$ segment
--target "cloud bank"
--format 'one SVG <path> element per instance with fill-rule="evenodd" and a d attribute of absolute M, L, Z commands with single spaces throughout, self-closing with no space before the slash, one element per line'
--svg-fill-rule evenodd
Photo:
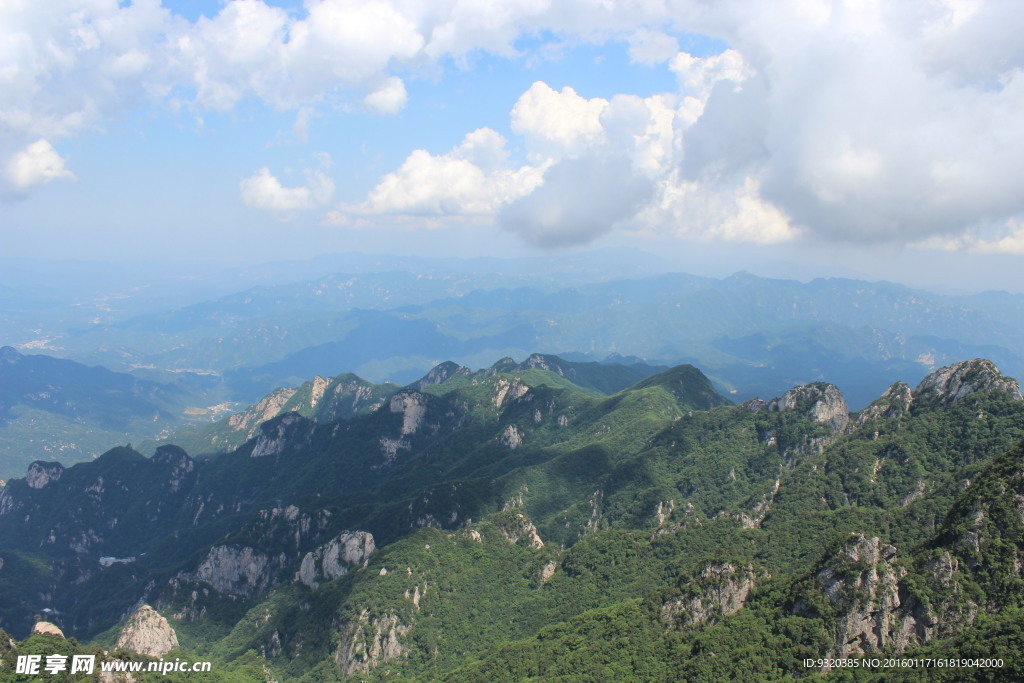
<path fill-rule="evenodd" d="M 1023 25 L 1024 9 L 1010 3 L 986 2 L 872 3 L 791 2 L 676 5 L 661 20 L 723 38 L 733 47 L 721 54 L 702 58 L 682 52 L 666 55 L 672 44 L 664 33 L 640 26 L 627 38 L 633 60 L 651 64 L 665 63 L 677 75 L 678 91 L 643 100 L 624 93 L 609 100 L 583 98 L 568 86 L 558 90 L 538 82 L 522 95 L 510 114 L 511 129 L 520 136 L 535 169 L 544 169 L 543 183 L 497 209 L 497 223 L 539 246 L 562 246 L 587 242 L 619 225 L 711 239 L 774 242 L 793 239 L 904 244 L 935 244 L 978 251 L 1022 251 L 1019 225 L 1024 211 L 1024 127 L 1017 121 L 1024 108 L 1024 44 L 1010 27 Z"/>
<path fill-rule="evenodd" d="M 768 242 L 796 239 L 942 245 L 959 249 L 1022 251 L 1019 234 L 1024 208 L 1024 43 L 1019 37 L 1024 11 L 1018 3 L 989 0 L 927 0 L 911 3 L 805 0 L 763 2 L 662 0 L 610 3 L 593 0 L 516 0 L 495 4 L 464 0 L 311 0 L 292 13 L 258 0 L 229 0 L 215 16 L 188 23 L 155 0 L 53 0 L 0 4 L 0 192 L 17 193 L 51 180 L 73 177 L 59 141 L 91 130 L 145 103 L 225 112 L 250 99 L 275 109 L 296 111 L 296 136 L 303 139 L 318 108 L 343 103 L 387 116 L 407 105 L 407 80 L 453 60 L 470 69 L 474 52 L 517 58 L 521 38 L 547 36 L 553 41 L 619 44 L 634 62 L 675 73 L 677 89 L 646 99 L 625 92 L 610 98 L 586 98 L 566 83 L 536 83 L 521 95 L 509 116 L 512 143 L 489 128 L 468 132 L 463 143 L 442 155 L 416 150 L 359 202 L 341 212 L 369 216 L 473 217 L 494 221 L 539 247 L 585 243 L 619 227 L 700 238 Z M 302 186 L 286 187 L 265 168 L 243 182 L 243 201 L 272 211 L 319 207 L 329 178 L 308 177 Z M 731 47 L 720 55 L 695 55 L 677 50 L 683 32 L 713 36 Z"/>

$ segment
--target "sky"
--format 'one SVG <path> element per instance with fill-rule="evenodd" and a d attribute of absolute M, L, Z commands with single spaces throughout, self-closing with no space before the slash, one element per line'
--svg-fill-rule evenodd
<path fill-rule="evenodd" d="M 900 2 L 790 0 L 702 2 L 698 0 L 162 0 L 3 0 L 0 4 L 0 257 L 269 260 L 351 251 L 456 256 L 582 253 L 589 249 L 638 249 L 678 259 L 680 270 L 726 275 L 741 268 L 764 275 L 840 275 L 892 280 L 951 290 L 1024 289 L 1024 40 L 1024 5 L 1015 2 L 960 0 Z"/>

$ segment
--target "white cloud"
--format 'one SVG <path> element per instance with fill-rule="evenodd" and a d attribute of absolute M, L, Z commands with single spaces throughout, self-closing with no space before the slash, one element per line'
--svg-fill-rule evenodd
<path fill-rule="evenodd" d="M 671 60 L 679 51 L 679 45 L 677 39 L 661 31 L 641 28 L 630 35 L 628 39 L 629 45 L 628 51 L 631 61 L 649 66 L 653 66 Z"/>
<path fill-rule="evenodd" d="M 523 136 L 529 152 L 536 159 L 577 155 L 601 141 L 604 136 L 599 116 L 609 102 L 601 98 L 587 99 L 578 95 L 573 88 L 566 86 L 559 93 L 543 82 L 538 80 L 516 102 L 511 113 L 511 126 L 513 131 Z"/>
<path fill-rule="evenodd" d="M 1024 131 L 1017 120 L 1024 106 L 1024 50 L 1005 25 L 1020 25 L 1024 12 L 1017 4 L 993 2 L 964 3 L 805 3 L 793 1 L 751 6 L 741 13 L 738 5 L 724 5 L 715 17 L 723 34 L 749 67 L 750 75 L 736 88 L 712 87 L 700 119 L 685 134 L 687 177 L 711 185 L 745 176 L 760 177 L 759 199 L 776 207 L 796 225 L 819 237 L 832 240 L 909 243 L 937 235 L 955 236 L 977 225 L 1024 211 Z"/>
<path fill-rule="evenodd" d="M 190 24 L 155 0 L 49 0 L 0 3 L 0 156 L 8 180 L 68 176 L 56 151 L 49 165 L 16 157 L 41 138 L 49 143 L 93 129 L 146 102 L 180 102 L 196 116 L 204 109 L 228 110 L 250 97 L 279 109 L 299 110 L 293 132 L 302 141 L 319 106 L 359 104 L 386 114 L 406 105 L 405 79 L 450 57 L 468 68 L 476 51 L 516 57 L 521 37 L 540 38 L 541 46 L 625 42 L 634 62 L 664 64 L 677 76 L 677 90 L 654 99 L 628 95 L 587 99 L 568 86 L 558 90 L 538 81 L 519 98 L 511 114 L 511 130 L 522 139 L 529 164 L 517 166 L 504 157 L 489 166 L 461 146 L 441 156 L 418 151 L 379 183 L 360 209 L 368 213 L 407 212 L 425 215 L 496 215 L 515 201 L 520 217 L 536 211 L 550 181 L 563 189 L 558 201 L 577 242 L 610 229 L 606 220 L 589 232 L 572 217 L 571 197 L 587 216 L 587 198 L 563 176 L 573 160 L 590 159 L 598 185 L 610 160 L 619 160 L 624 192 L 612 223 L 731 239 L 784 239 L 801 233 L 828 240 L 911 243 L 936 238 L 968 248 L 1014 249 L 1016 232 L 975 243 L 979 228 L 1024 213 L 1024 125 L 1024 43 L 1019 36 L 1024 14 L 1019 2 L 928 0 L 910 3 L 800 0 L 753 2 L 550 0 L 436 0 L 310 0 L 291 14 L 262 0 L 228 0 L 216 15 Z M 286 187 L 267 170 L 250 178 L 255 206 L 306 206 L 318 204 L 327 184 L 315 172 L 299 186 Z M 708 34 L 732 46 L 720 55 L 700 57 L 674 52 L 674 36 L 683 32 Z M 479 149 L 508 152 L 504 142 Z M 635 183 L 650 191 L 626 192 Z"/>
<path fill-rule="evenodd" d="M 399 77 L 390 77 L 378 88 L 364 98 L 364 103 L 371 109 L 383 114 L 393 114 L 398 112 L 406 105 L 408 98 L 404 83 Z"/>
<path fill-rule="evenodd" d="M 75 180 L 75 175 L 65 167 L 67 160 L 59 155 L 47 139 L 40 139 L 13 155 L 6 165 L 5 172 L 6 179 L 15 190 L 25 190 L 31 186 L 61 178 Z"/>
<path fill-rule="evenodd" d="M 684 96 L 694 98 L 702 103 L 706 102 L 714 86 L 721 81 L 729 81 L 738 86 L 751 75 L 751 70 L 745 63 L 742 55 L 735 50 L 729 49 L 719 54 L 701 58 L 685 52 L 679 52 L 672 57 L 669 69 L 676 74 L 681 92 Z"/>
<path fill-rule="evenodd" d="M 760 197 L 760 179 L 755 176 L 737 177 L 729 183 L 720 181 L 713 184 L 685 180 L 677 173 L 670 173 L 660 179 L 654 199 L 642 208 L 636 218 L 637 226 L 655 231 L 711 241 L 744 242 L 767 244 L 791 241 L 800 235 L 791 224 L 787 215 Z"/>
<path fill-rule="evenodd" d="M 329 202 L 334 190 L 334 183 L 323 169 L 329 168 L 331 161 L 328 155 L 321 153 L 318 157 L 321 169 L 305 171 L 306 184 L 287 188 L 265 167 L 258 170 L 253 176 L 243 179 L 240 183 L 240 195 L 244 204 L 250 207 L 270 211 L 284 212 L 314 209 Z"/>
<path fill-rule="evenodd" d="M 506 139 L 491 129 L 483 128 L 469 133 L 461 144 L 447 153 L 435 156 L 424 150 L 415 150 L 397 171 L 385 175 L 361 205 L 349 207 L 349 212 L 364 214 L 408 214 L 424 216 L 491 215 L 502 205 L 530 191 L 539 184 L 543 169 L 529 166 L 514 168 L 506 165 Z"/>

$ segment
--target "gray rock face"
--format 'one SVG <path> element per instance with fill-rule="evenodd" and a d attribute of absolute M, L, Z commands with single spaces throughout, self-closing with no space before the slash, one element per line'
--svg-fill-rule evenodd
<path fill-rule="evenodd" d="M 379 665 L 406 655 L 410 647 L 401 641 L 410 632 L 411 626 L 400 622 L 397 615 L 391 612 L 372 618 L 368 609 L 364 609 L 355 621 L 346 623 L 342 631 L 340 642 L 335 652 L 334 657 L 343 677 L 359 673 L 365 674 Z"/>
<path fill-rule="evenodd" d="M 174 629 L 170 626 L 167 620 L 146 604 L 140 606 L 131 616 L 119 635 L 115 646 L 154 657 L 161 657 L 179 645 Z"/>
<path fill-rule="evenodd" d="M 550 371 L 562 376 L 565 374 L 560 366 L 550 364 L 543 355 L 535 353 L 528 357 L 521 365 L 524 369 L 540 369 Z"/>
<path fill-rule="evenodd" d="M 294 446 L 301 441 L 301 437 L 293 427 L 297 425 L 301 426 L 306 420 L 296 413 L 288 413 L 281 418 L 274 425 L 261 425 L 260 434 L 255 443 L 250 456 L 256 458 L 280 455 L 289 445 Z"/>
<path fill-rule="evenodd" d="M 462 375 L 467 376 L 472 374 L 472 370 L 468 367 L 462 366 L 450 361 L 447 361 L 434 367 L 420 380 L 414 385 L 420 389 L 426 386 L 440 384 L 457 375 Z"/>
<path fill-rule="evenodd" d="M 983 359 L 973 359 L 942 368 L 930 374 L 921 381 L 914 392 L 919 399 L 936 399 L 943 403 L 953 403 L 973 393 L 981 391 L 993 390 L 1006 392 L 1015 400 L 1024 400 L 1018 381 L 1001 375 L 998 369 L 991 361 Z"/>
<path fill-rule="evenodd" d="M 65 470 L 61 463 L 36 461 L 31 464 L 26 473 L 25 481 L 30 488 L 37 489 L 43 488 L 52 482 L 58 481 Z"/>
<path fill-rule="evenodd" d="M 400 392 L 391 398 L 389 405 L 390 412 L 402 414 L 401 436 L 413 435 L 422 424 L 426 411 L 426 396 L 417 392 Z"/>
<path fill-rule="evenodd" d="M 834 432 L 842 432 L 849 422 L 849 411 L 844 397 L 838 388 L 830 384 L 818 382 L 794 388 L 767 404 L 768 411 L 776 412 L 787 410 L 800 410 L 813 421 L 821 423 L 828 423 Z"/>
<path fill-rule="evenodd" d="M 247 438 L 253 437 L 261 424 L 279 415 L 283 407 L 296 392 L 296 388 L 279 388 L 266 396 L 257 403 L 243 412 L 229 416 L 227 423 L 231 430 L 245 433 Z"/>
<path fill-rule="evenodd" d="M 862 534 L 852 534 L 838 551 L 814 577 L 814 586 L 840 613 L 834 636 L 834 645 L 831 657 L 844 658 L 882 651 L 902 652 L 911 646 L 926 643 L 931 637 L 931 619 L 926 610 L 900 584 L 907 571 L 896 563 L 897 550 L 894 546 L 883 544 L 878 537 L 867 537 Z M 814 611 L 801 599 L 793 608 L 794 613 L 812 615 Z"/>
<path fill-rule="evenodd" d="M 213 546 L 194 572 L 183 574 L 183 578 L 194 579 L 205 582 L 219 592 L 224 593 L 248 596 L 256 595 L 272 585 L 276 576 L 286 563 L 287 558 L 283 553 L 276 556 L 267 555 L 247 546 Z"/>
<path fill-rule="evenodd" d="M 909 386 L 902 382 L 896 382 L 887 389 L 885 393 L 870 405 L 857 414 L 857 424 L 863 424 L 878 419 L 898 419 L 908 412 L 914 400 L 914 395 Z"/>
<path fill-rule="evenodd" d="M 375 548 L 374 538 L 370 533 L 361 531 L 345 531 L 327 543 L 306 554 L 294 579 L 314 589 L 322 582 L 332 580 L 347 573 L 351 569 L 365 567 Z"/>
<path fill-rule="evenodd" d="M 740 569 L 729 563 L 707 565 L 694 583 L 696 593 L 681 599 L 667 602 L 662 605 L 662 621 L 676 628 L 689 629 L 696 627 L 715 617 L 726 617 L 739 611 L 746 602 L 755 585 L 755 574 L 752 566 Z"/>
<path fill-rule="evenodd" d="M 515 425 L 508 425 L 503 431 L 499 438 L 500 443 L 511 450 L 515 450 L 522 443 L 523 437 L 522 433 L 517 428 Z"/>
<path fill-rule="evenodd" d="M 523 383 L 520 378 L 516 377 L 510 382 L 503 378 L 499 378 L 495 385 L 495 392 L 492 400 L 495 406 L 499 409 L 503 407 L 507 399 L 511 401 L 517 400 L 523 397 L 530 391 L 528 386 Z"/>

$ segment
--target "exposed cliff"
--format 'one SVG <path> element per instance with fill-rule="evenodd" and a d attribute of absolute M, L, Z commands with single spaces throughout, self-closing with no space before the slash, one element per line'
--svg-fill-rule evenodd
<path fill-rule="evenodd" d="M 284 553 L 273 554 L 265 553 L 248 546 L 230 546 L 220 545 L 212 547 L 194 571 L 181 573 L 179 578 L 192 579 L 207 583 L 218 592 L 246 596 L 252 596 L 262 592 L 272 585 L 289 559 Z"/>
<path fill-rule="evenodd" d="M 251 458 L 257 458 L 282 455 L 286 450 L 296 450 L 306 444 L 313 430 L 314 424 L 296 413 L 288 413 L 274 420 L 260 425 L 259 434 L 255 441 L 251 450 Z"/>
<path fill-rule="evenodd" d="M 511 508 L 495 517 L 494 521 L 504 537 L 509 543 L 525 545 L 537 549 L 543 548 L 544 542 L 540 537 L 537 529 L 533 522 L 517 509 Z"/>
<path fill-rule="evenodd" d="M 958 363 L 932 372 L 919 383 L 914 393 L 918 399 L 943 403 L 953 403 L 969 395 L 982 391 L 995 391 L 1007 393 L 1013 400 L 1023 400 L 1019 383 L 1016 379 L 1003 376 L 992 361 L 982 359 L 975 359 Z"/>
<path fill-rule="evenodd" d="M 340 641 L 334 654 L 334 659 L 344 677 L 360 673 L 366 674 L 381 664 L 403 657 L 409 652 L 409 647 L 404 641 L 412 626 L 400 622 L 396 614 L 388 612 L 374 617 L 368 609 L 364 609 L 355 620 L 342 625 Z"/>
<path fill-rule="evenodd" d="M 868 537 L 862 534 L 851 534 L 832 555 L 823 561 L 813 575 L 808 594 L 797 600 L 792 609 L 794 614 L 813 618 L 826 617 L 833 625 L 833 648 L 830 657 L 843 658 L 887 651 L 901 653 L 909 647 L 927 642 L 931 637 L 932 618 L 925 607 L 901 583 L 908 570 L 897 562 L 897 551 L 894 546 L 882 543 L 878 537 Z"/>
<path fill-rule="evenodd" d="M 347 573 L 350 569 L 365 567 L 375 549 L 373 536 L 366 532 L 357 531 L 353 532 L 345 531 L 325 544 L 304 555 L 294 579 L 312 588 L 317 588 L 320 583 L 332 580 Z"/>
<path fill-rule="evenodd" d="M 132 614 L 118 636 L 116 646 L 154 657 L 161 657 L 179 646 L 177 635 L 166 619 L 148 605 L 142 604 Z"/>
<path fill-rule="evenodd" d="M 849 422 L 849 414 L 846 401 L 839 389 L 831 384 L 818 382 L 793 388 L 767 404 L 768 410 L 774 412 L 793 410 L 800 412 L 815 422 L 826 424 L 835 432 L 841 432 Z"/>
<path fill-rule="evenodd" d="M 752 565 L 741 569 L 730 563 L 710 563 L 686 585 L 683 596 L 666 602 L 662 605 L 661 612 L 662 621 L 674 628 L 686 630 L 694 628 L 710 620 L 715 621 L 738 612 L 748 600 L 757 578 Z"/>
<path fill-rule="evenodd" d="M 65 468 L 58 462 L 48 462 L 36 461 L 31 464 L 25 476 L 25 481 L 29 488 L 35 489 L 39 489 L 43 488 L 52 482 L 58 482 Z"/>

